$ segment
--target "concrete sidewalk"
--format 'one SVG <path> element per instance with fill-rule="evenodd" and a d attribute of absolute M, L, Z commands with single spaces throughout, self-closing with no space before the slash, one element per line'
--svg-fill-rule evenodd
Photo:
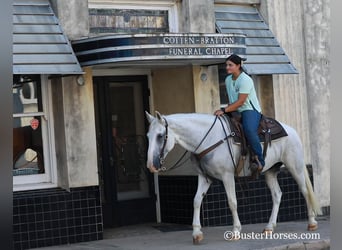
<path fill-rule="evenodd" d="M 219 249 L 232 249 L 236 250 L 257 249 L 271 250 L 300 249 L 330 249 L 330 221 L 329 217 L 318 217 L 319 227 L 317 231 L 311 232 L 306 231 L 307 221 L 301 221 L 278 223 L 276 230 L 271 239 L 259 238 L 264 237 L 261 233 L 265 224 L 256 224 L 242 225 L 242 235 L 243 239 L 236 241 L 230 241 L 225 239 L 225 235 L 229 237 L 229 232 L 232 226 L 208 227 L 203 228 L 204 240 L 198 245 L 192 245 L 192 232 L 190 226 L 167 224 L 147 224 L 124 227 L 105 230 L 103 240 L 79 243 L 67 245 L 36 248 L 40 250 L 61 250 L 65 249 L 76 250 L 88 250 L 93 249 L 104 250 L 111 249 L 126 250 L 147 249 L 151 250 L 158 249 L 177 249 L 181 250 L 186 249 L 206 250 Z"/>

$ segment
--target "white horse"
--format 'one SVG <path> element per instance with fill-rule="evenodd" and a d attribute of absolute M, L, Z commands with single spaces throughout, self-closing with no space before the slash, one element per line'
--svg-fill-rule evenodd
<path fill-rule="evenodd" d="M 222 181 L 225 188 L 228 199 L 229 206 L 233 217 L 233 227 L 232 232 L 237 236 L 241 230 L 241 225 L 237 211 L 237 203 L 235 190 L 234 169 L 235 162 L 238 162 L 240 154 L 240 146 L 233 143 L 230 137 L 231 133 L 229 126 L 223 125 L 219 121 L 221 117 L 216 118 L 214 115 L 193 113 L 191 114 L 175 114 L 163 116 L 156 112 L 156 118 L 146 112 L 147 119 L 150 123 L 149 130 L 147 134 L 149 143 L 147 158 L 147 166 L 151 172 L 155 173 L 160 170 L 165 157 L 176 144 L 178 144 L 188 151 L 195 155 L 207 150 L 211 145 L 220 144 L 208 152 L 199 160 L 195 160 L 199 166 L 198 183 L 197 191 L 194 199 L 193 228 L 193 240 L 194 244 L 199 243 L 203 238 L 200 221 L 200 208 L 202 200 L 211 184 L 210 178 L 206 178 L 206 174 Z M 277 178 L 278 171 L 271 167 L 281 163 L 285 165 L 296 181 L 306 201 L 308 213 L 308 230 L 312 231 L 318 228 L 317 222 L 314 216 L 321 214 L 320 207 L 314 194 L 312 186 L 304 161 L 302 146 L 299 136 L 294 129 L 287 125 L 282 124 L 288 135 L 272 142 L 271 146 L 268 149 L 264 167 L 262 173 L 264 173 L 266 182 L 271 192 L 273 205 L 271 215 L 269 221 L 264 230 L 264 233 L 272 233 L 276 225 L 277 217 L 282 194 Z M 231 155 L 228 151 L 227 143 L 231 150 Z M 217 143 L 223 139 L 223 143 Z"/>

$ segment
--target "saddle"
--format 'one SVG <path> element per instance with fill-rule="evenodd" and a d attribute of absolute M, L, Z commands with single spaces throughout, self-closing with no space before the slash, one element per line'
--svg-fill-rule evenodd
<path fill-rule="evenodd" d="M 278 121 L 273 118 L 267 117 L 262 114 L 260 121 L 258 130 L 258 134 L 260 141 L 264 143 L 263 154 L 264 158 L 266 157 L 267 151 L 268 146 L 271 145 L 271 141 L 283 137 L 287 136 L 287 133 L 283 127 Z M 248 150 L 248 145 L 245 137 L 243 131 L 241 120 L 241 115 L 233 114 L 228 114 L 230 115 L 225 115 L 228 121 L 230 128 L 233 133 L 233 139 L 235 143 L 241 143 L 241 155 L 246 157 Z"/>

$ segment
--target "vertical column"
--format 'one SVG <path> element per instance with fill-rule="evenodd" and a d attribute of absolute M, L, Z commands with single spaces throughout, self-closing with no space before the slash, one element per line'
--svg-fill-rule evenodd
<path fill-rule="evenodd" d="M 64 189 L 69 190 L 69 182 L 68 167 L 66 145 L 65 125 L 64 118 L 63 95 L 62 78 L 51 78 L 52 94 L 53 109 L 54 123 L 54 132 L 57 137 L 55 143 L 56 152 L 57 170 L 58 185 Z"/>
<path fill-rule="evenodd" d="M 219 108 L 220 101 L 219 92 L 218 70 L 216 66 L 206 67 L 202 66 L 194 66 L 193 69 L 194 96 L 195 106 L 195 112 L 202 113 L 212 113 Z M 183 28 L 182 32 L 197 33 L 215 33 L 215 20 L 214 1 L 208 0 L 190 0 L 186 1 L 182 1 L 182 18 Z"/>
<path fill-rule="evenodd" d="M 77 76 L 73 77 L 67 77 L 63 78 L 62 82 L 65 135 L 65 141 L 67 157 L 68 172 L 70 183 L 70 187 L 95 186 L 98 185 L 97 152 L 96 145 L 96 137 L 93 93 L 92 72 L 90 68 L 84 68 L 85 73 L 83 85 L 79 85 L 76 80 Z"/>
<path fill-rule="evenodd" d="M 321 1 L 313 0 L 303 1 L 304 9 L 304 28 L 306 51 L 306 86 L 308 97 L 308 109 L 310 120 L 310 129 L 313 140 L 311 140 L 311 148 L 314 170 L 314 182 L 320 184 L 315 186 L 315 190 L 318 195 L 322 206 L 330 206 L 330 114 L 329 102 L 330 96 L 330 83 L 329 60 L 330 48 L 328 39 L 330 36 L 329 9 L 329 4 Z"/>
<path fill-rule="evenodd" d="M 89 17 L 88 4 L 88 0 L 51 0 L 52 7 L 59 20 L 64 32 L 70 40 L 73 40 L 84 37 L 88 37 L 89 31 Z"/>
<path fill-rule="evenodd" d="M 208 113 L 212 114 L 214 111 L 220 107 L 219 83 L 217 66 L 209 66 L 211 67 L 203 66 L 193 66 L 194 95 L 195 107 L 195 112 L 202 113 Z"/>

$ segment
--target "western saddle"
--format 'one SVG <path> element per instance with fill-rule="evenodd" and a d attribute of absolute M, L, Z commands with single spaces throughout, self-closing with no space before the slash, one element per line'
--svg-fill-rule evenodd
<path fill-rule="evenodd" d="M 244 159 L 245 159 L 249 149 L 250 153 L 250 162 L 254 158 L 254 154 L 249 148 L 248 143 L 245 137 L 242 126 L 241 120 L 241 116 L 238 112 L 235 112 L 224 115 L 229 124 L 231 131 L 234 134 L 233 139 L 235 143 L 239 143 L 241 146 L 241 155 L 240 160 L 235 173 L 238 176 L 242 169 L 244 165 L 244 160 L 241 163 L 241 159 Z M 272 118 L 261 115 L 260 123 L 259 124 L 258 133 L 260 141 L 264 143 L 263 154 L 264 158 L 266 157 L 267 153 L 268 146 L 271 145 L 271 141 L 288 135 L 282 125 L 276 120 Z"/>

